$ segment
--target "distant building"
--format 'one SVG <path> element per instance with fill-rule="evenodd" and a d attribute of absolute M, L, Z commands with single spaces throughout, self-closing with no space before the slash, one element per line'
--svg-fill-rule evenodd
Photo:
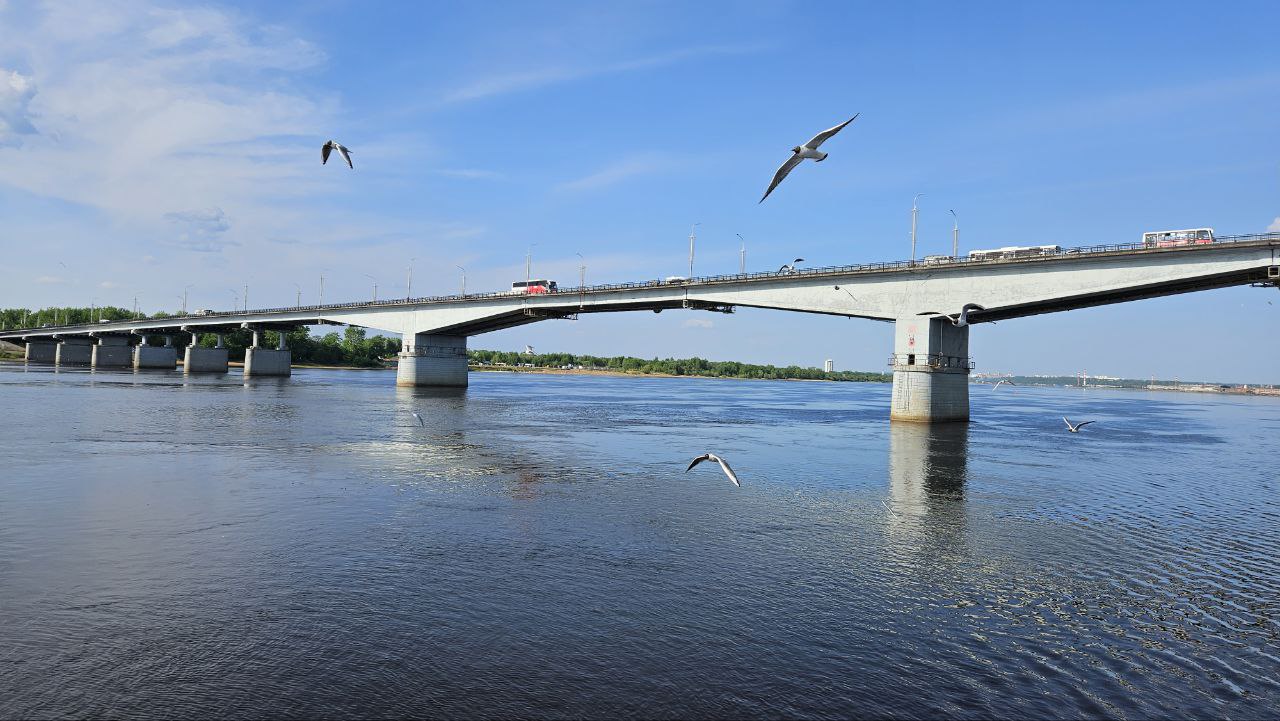
<path fill-rule="evenodd" d="M 826 359 L 824 366 L 824 372 L 830 373 L 834 372 L 834 363 L 832 359 Z"/>

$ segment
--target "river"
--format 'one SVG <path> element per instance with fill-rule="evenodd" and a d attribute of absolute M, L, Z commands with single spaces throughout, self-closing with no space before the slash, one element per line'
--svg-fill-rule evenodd
<path fill-rule="evenodd" d="M 186 378 L 176 373 L 91 372 L 0 363 L 0 717 L 571 717 L 714 718 L 813 717 L 1275 717 L 1280 699 L 1280 398 L 1048 388 L 972 388 L 973 423 L 932 428 L 887 422 L 889 385 L 473 373 L 466 391 L 397 389 L 387 372 L 298 370 L 292 378 L 242 382 L 240 375 Z M 689 459 L 708 450 L 726 457 L 744 481 L 735 489 L 712 463 L 684 473 Z M 1097 422 L 1069 435 L 1060 416 Z"/>

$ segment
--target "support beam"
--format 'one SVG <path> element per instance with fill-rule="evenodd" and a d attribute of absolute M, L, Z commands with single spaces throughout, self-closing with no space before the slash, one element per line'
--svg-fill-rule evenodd
<path fill-rule="evenodd" d="M 466 336 L 422 334 L 404 334 L 403 339 L 403 351 L 398 355 L 397 386 L 416 387 L 467 387 L 468 377 Z"/>
<path fill-rule="evenodd" d="M 225 374 L 228 370 L 228 349 L 222 347 L 222 334 L 217 334 L 218 343 L 216 348 L 204 348 L 199 345 L 199 333 L 193 331 L 190 345 L 184 349 L 184 373 L 214 373 Z"/>
<path fill-rule="evenodd" d="M 131 366 L 133 362 L 133 352 L 129 345 L 129 338 L 125 336 L 110 335 L 99 337 L 97 343 L 92 346 L 91 363 L 92 367 L 97 368 L 117 367 L 118 368 Z"/>
<path fill-rule="evenodd" d="M 969 326 L 957 327 L 945 318 L 913 316 L 898 319 L 896 323 L 894 356 L 891 360 L 893 379 L 891 419 L 927 423 L 969 420 L 969 396 L 968 379 L 970 368 L 968 349 Z"/>
<path fill-rule="evenodd" d="M 29 363 L 33 362 L 38 363 L 54 363 L 57 359 L 57 354 L 58 344 L 50 340 L 28 341 L 25 348 L 25 360 Z"/>
<path fill-rule="evenodd" d="M 92 358 L 93 339 L 87 336 L 73 336 L 60 339 L 55 357 L 56 365 L 90 365 Z"/>

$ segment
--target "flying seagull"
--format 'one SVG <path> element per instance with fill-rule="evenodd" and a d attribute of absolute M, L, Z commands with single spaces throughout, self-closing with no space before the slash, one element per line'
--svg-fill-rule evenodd
<path fill-rule="evenodd" d="M 1002 384 L 1017 385 L 1014 382 L 1002 379 L 993 386 L 992 391 L 997 390 Z"/>
<path fill-rule="evenodd" d="M 331 139 L 322 146 L 322 165 L 326 164 L 332 151 L 336 149 L 347 163 L 353 170 L 353 165 L 350 156 L 351 151 L 347 148 L 336 141 Z"/>
<path fill-rule="evenodd" d="M 722 458 L 710 453 L 707 453 L 698 457 L 694 458 L 686 470 L 686 473 L 702 462 L 709 460 L 717 462 L 728 478 L 735 486 L 740 487 L 740 483 L 736 474 Z"/>
<path fill-rule="evenodd" d="M 1084 426 L 1094 422 L 1095 421 L 1086 421 L 1078 423 L 1074 425 L 1064 416 L 1063 419 L 1071 433 L 1078 433 L 1080 428 Z"/>
<path fill-rule="evenodd" d="M 934 311 L 930 311 L 918 313 L 918 315 L 925 316 L 943 316 L 952 322 L 952 324 L 958 327 L 963 327 L 970 324 L 968 318 L 969 313 L 976 310 L 981 312 L 986 308 L 975 303 L 967 303 L 962 306 L 961 313 L 957 316 L 948 315 Z"/>
<path fill-rule="evenodd" d="M 797 258 L 790 263 L 785 264 L 779 268 L 778 273 L 794 273 L 796 269 L 795 264 L 803 262 L 804 258 Z"/>
<path fill-rule="evenodd" d="M 425 425 L 421 416 L 416 412 L 412 412 L 413 417 L 415 417 L 419 422 L 421 427 Z"/>
<path fill-rule="evenodd" d="M 781 167 L 777 170 L 769 187 L 759 202 L 762 203 L 784 178 L 804 159 L 808 158 L 820 162 L 828 157 L 828 153 L 819 151 L 818 147 L 856 119 L 859 114 L 855 114 L 852 118 L 836 126 L 821 132 L 816 135 L 804 145 L 792 148 L 793 155 L 785 161 Z"/>

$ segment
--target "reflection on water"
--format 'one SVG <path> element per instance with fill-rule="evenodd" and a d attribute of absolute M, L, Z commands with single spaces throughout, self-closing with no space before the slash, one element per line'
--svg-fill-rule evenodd
<path fill-rule="evenodd" d="M 945 534 L 954 538 L 963 534 L 964 527 L 964 490 L 967 470 L 969 425 L 965 423 L 929 424 L 895 422 L 888 427 L 889 449 L 890 529 L 902 537 Z"/>
<path fill-rule="evenodd" d="M 470 389 L 397 389 L 390 373 L 300 370 L 289 380 L 16 367 L 0 370 L 0 716 L 222 716 L 1033 717 L 1272 717 L 1280 694 L 1280 506 L 1270 459 L 1280 451 L 1280 404 L 1273 400 L 1037 389 L 974 396 L 974 424 L 889 424 L 885 385 L 475 374 Z M 689 459 L 709 450 L 725 456 L 744 480 L 736 489 L 717 471 L 684 473 Z M 1099 419 L 1081 435 L 1065 434 L 1062 414 Z"/>

